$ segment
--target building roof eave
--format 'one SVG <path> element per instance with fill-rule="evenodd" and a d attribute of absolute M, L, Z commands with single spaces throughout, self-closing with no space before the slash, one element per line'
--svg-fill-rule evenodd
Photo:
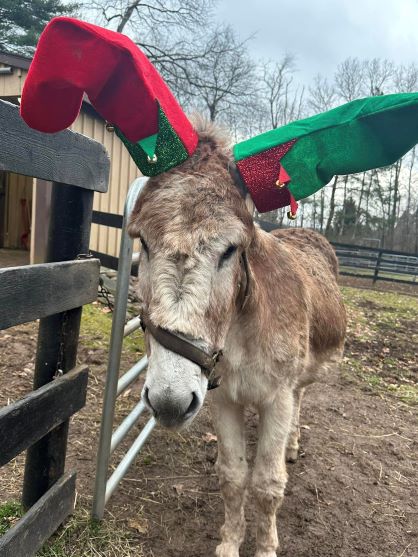
<path fill-rule="evenodd" d="M 11 53 L 4 51 L 0 51 L 0 63 L 12 66 L 21 69 L 28 70 L 31 63 L 32 58 Z"/>

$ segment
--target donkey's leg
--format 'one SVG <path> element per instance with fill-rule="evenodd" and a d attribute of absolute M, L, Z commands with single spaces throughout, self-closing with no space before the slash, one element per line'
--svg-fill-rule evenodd
<path fill-rule="evenodd" d="M 221 529 L 222 542 L 216 549 L 216 557 L 239 557 L 239 548 L 244 538 L 245 530 L 244 503 L 248 472 L 248 467 L 245 452 L 245 429 L 243 407 L 222 399 L 218 393 L 214 394 L 212 405 L 212 414 L 218 440 L 218 456 L 216 465 L 219 478 L 220 488 L 224 500 L 225 510 L 225 522 Z"/>
<path fill-rule="evenodd" d="M 282 504 L 287 477 L 285 458 L 285 453 L 288 436 L 292 422 L 294 402 L 293 393 L 289 390 L 282 390 L 276 397 L 273 402 L 259 409 L 259 434 L 257 453 L 252 478 L 252 492 L 257 514 L 257 530 L 256 557 L 275 557 L 279 543 L 278 539 L 276 521 L 276 510 Z"/>
<path fill-rule="evenodd" d="M 301 388 L 294 391 L 294 405 L 292 422 L 287 445 L 286 454 L 286 460 L 289 462 L 296 462 L 298 455 L 299 451 L 300 431 L 300 426 L 299 421 L 301 404 L 304 392 L 304 388 Z"/>

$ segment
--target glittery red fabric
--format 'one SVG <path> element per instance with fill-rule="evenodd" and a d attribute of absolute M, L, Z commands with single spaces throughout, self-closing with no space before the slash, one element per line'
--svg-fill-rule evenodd
<path fill-rule="evenodd" d="M 254 202 L 256 207 L 259 212 L 267 212 L 290 204 L 290 193 L 287 187 L 280 188 L 275 184 L 278 179 L 283 183 L 288 183 L 291 179 L 279 162 L 294 144 L 297 140 L 292 140 L 288 142 L 262 152 L 237 162 L 236 164 L 243 179 Z"/>

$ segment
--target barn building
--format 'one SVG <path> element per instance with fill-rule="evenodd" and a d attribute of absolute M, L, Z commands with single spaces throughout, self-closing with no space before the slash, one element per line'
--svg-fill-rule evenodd
<path fill-rule="evenodd" d="M 0 171 L 0 249 L 4 255 L 7 251 L 18 256 L 16 260 L 34 263 L 43 262 L 45 251 L 51 185 L 30 177 Z M 126 195 L 130 184 L 140 173 L 118 136 L 106 130 L 106 123 L 88 102 L 83 102 L 82 109 L 77 119 L 71 127 L 72 130 L 92 138 L 103 144 L 110 156 L 111 164 L 109 188 L 106 194 L 95 194 L 93 209 L 107 213 L 122 214 Z M 31 60 L 25 57 L 0 51 L 0 99 L 13 103 L 18 104 Z M 117 256 L 119 250 L 120 230 L 92 224 L 90 249 L 111 255 Z"/>

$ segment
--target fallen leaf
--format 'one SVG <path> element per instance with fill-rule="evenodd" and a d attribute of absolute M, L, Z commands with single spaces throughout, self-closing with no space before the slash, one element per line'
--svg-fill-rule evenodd
<path fill-rule="evenodd" d="M 206 432 L 202 437 L 203 441 L 206 443 L 217 442 L 217 436 L 209 432 Z"/>
<path fill-rule="evenodd" d="M 184 489 L 184 485 L 182 484 L 177 484 L 173 485 L 174 490 L 176 491 L 177 495 L 181 495 L 183 493 Z"/>
<path fill-rule="evenodd" d="M 148 521 L 145 519 L 129 519 L 128 522 L 128 526 L 133 529 L 142 534 L 146 534 L 148 531 Z"/>

